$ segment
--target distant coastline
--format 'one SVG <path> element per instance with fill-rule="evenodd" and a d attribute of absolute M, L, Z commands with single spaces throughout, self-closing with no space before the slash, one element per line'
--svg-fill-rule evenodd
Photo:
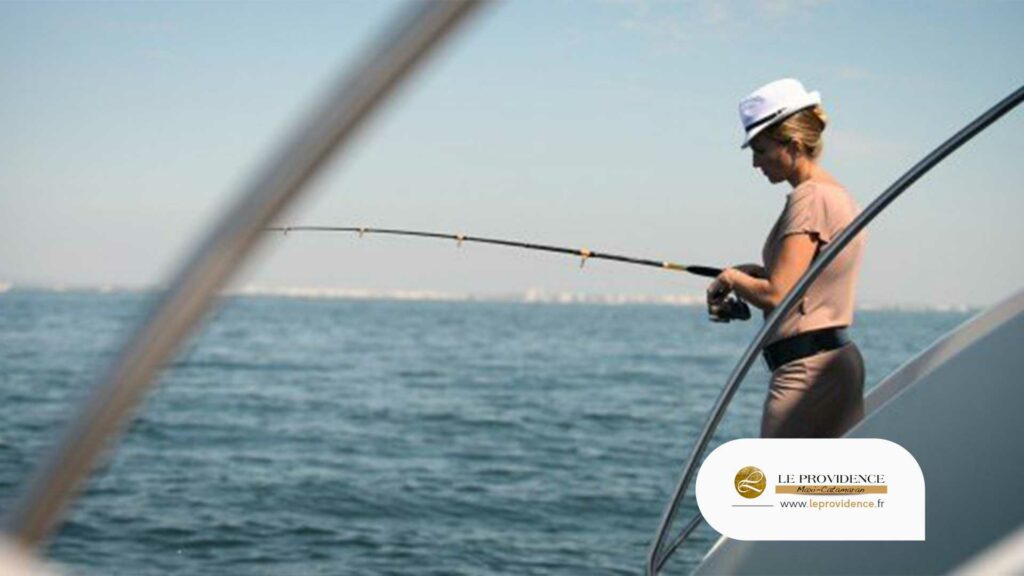
<path fill-rule="evenodd" d="M 632 305 L 683 306 L 704 306 L 704 294 L 612 294 L 546 291 L 538 289 L 506 293 L 465 293 L 415 289 L 374 290 L 361 288 L 307 287 L 300 286 L 274 287 L 249 285 L 227 289 L 223 295 L 230 297 L 312 299 L 430 302 L 493 302 L 554 304 Z M 159 289 L 153 286 L 83 285 L 57 284 L 48 285 L 18 284 L 0 281 L 0 295 L 11 292 L 31 292 L 113 294 L 149 293 Z M 967 312 L 980 309 L 980 306 L 961 304 L 936 304 L 905 302 L 895 303 L 861 302 L 856 308 L 865 311 L 887 310 L 914 312 Z"/>

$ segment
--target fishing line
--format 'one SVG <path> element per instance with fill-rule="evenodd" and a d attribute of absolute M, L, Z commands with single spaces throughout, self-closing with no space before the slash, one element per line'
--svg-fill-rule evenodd
<path fill-rule="evenodd" d="M 642 258 L 592 251 L 585 248 L 578 249 L 510 240 L 466 235 L 413 230 L 359 227 L 305 226 L 268 227 L 267 230 L 281 232 L 286 235 L 291 232 L 347 232 L 356 233 L 361 237 L 367 234 L 393 235 L 454 240 L 460 248 L 463 243 L 478 243 L 565 254 L 580 257 L 580 267 L 584 265 L 588 259 L 600 259 L 684 272 L 706 277 L 715 278 L 723 271 L 719 268 L 695 265 L 684 265 L 673 262 Z"/>

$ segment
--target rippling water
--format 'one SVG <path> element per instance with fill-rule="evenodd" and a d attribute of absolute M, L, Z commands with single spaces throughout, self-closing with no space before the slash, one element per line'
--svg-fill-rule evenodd
<path fill-rule="evenodd" d="M 683 462 L 712 402 L 757 327 L 753 324 L 709 324 L 702 309 L 688 307 L 319 300 L 240 298 L 226 300 L 218 315 L 167 372 L 110 461 L 94 477 L 52 543 L 47 555 L 80 574 L 117 574 L 637 574 Z M 0 507 L 6 508 L 43 449 L 47 447 L 151 296 L 141 295 L 14 291 L 0 295 Z M 868 363 L 868 387 L 969 316 L 966 312 L 860 312 L 854 334 Z M 760 364 L 746 380 L 720 430 L 719 441 L 756 435 L 767 374 Z M 705 526 L 667 572 L 688 573 L 717 535 Z"/>

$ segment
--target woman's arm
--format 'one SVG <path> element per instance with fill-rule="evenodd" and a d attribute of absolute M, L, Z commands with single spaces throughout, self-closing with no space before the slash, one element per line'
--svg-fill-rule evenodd
<path fill-rule="evenodd" d="M 728 268 L 719 275 L 708 289 L 708 303 L 717 303 L 724 299 L 730 292 L 734 292 L 749 303 L 766 312 L 771 312 L 782 300 L 808 268 L 816 253 L 817 245 L 810 234 L 792 234 L 784 238 L 777 260 L 769 277 L 759 278 L 737 268 Z"/>
<path fill-rule="evenodd" d="M 744 264 L 739 264 L 732 267 L 746 274 L 755 278 L 760 278 L 762 279 L 767 277 L 766 271 L 762 265 L 754 263 L 746 263 Z"/>

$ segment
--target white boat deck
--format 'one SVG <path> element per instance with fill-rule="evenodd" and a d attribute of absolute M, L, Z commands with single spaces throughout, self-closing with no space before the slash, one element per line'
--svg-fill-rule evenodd
<path fill-rule="evenodd" d="M 954 572 L 985 556 L 994 543 L 1013 539 L 1024 519 L 1024 494 L 1017 485 L 1024 474 L 1021 434 L 1024 430 L 1024 290 L 970 320 L 898 370 L 870 392 L 866 400 L 867 418 L 848 433 L 847 437 L 888 439 L 901 445 L 917 457 L 926 481 L 926 540 L 922 542 L 792 542 L 770 541 L 746 542 L 721 538 L 694 573 L 699 574 L 928 574 Z M 1020 574 L 1024 567 L 1019 561 L 1008 571 Z"/>

